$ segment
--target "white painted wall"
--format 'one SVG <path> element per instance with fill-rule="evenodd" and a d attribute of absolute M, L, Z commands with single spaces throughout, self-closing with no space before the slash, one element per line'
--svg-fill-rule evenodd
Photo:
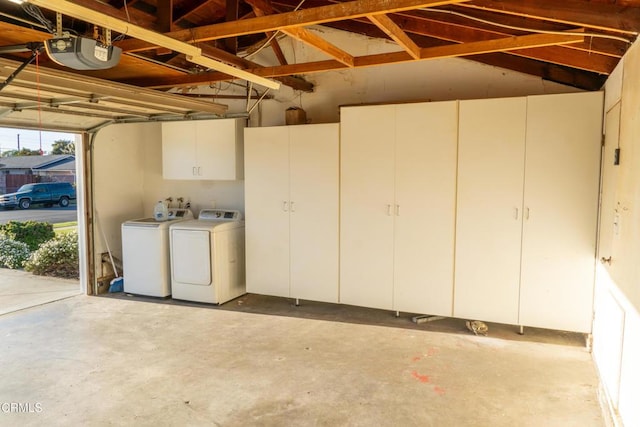
<path fill-rule="evenodd" d="M 144 127 L 136 124 L 108 126 L 97 133 L 93 142 L 93 182 L 96 254 L 95 252 L 96 277 L 101 276 L 101 269 L 100 254 L 107 251 L 107 242 L 115 257 L 122 259 L 120 224 L 125 220 L 143 216 L 143 175 L 144 163 L 143 142 L 145 138 Z"/>
<path fill-rule="evenodd" d="M 217 207 L 244 210 L 244 192 L 243 181 L 195 181 L 163 180 L 162 175 L 162 164 L 161 125 L 157 123 L 145 123 L 143 124 L 122 124 L 109 126 L 99 131 L 94 142 L 94 197 L 96 221 L 96 275 L 100 277 L 100 253 L 107 251 L 101 230 L 103 226 L 108 244 L 115 257 L 122 259 L 121 224 L 126 220 L 152 216 L 156 202 L 172 196 L 175 202 L 179 196 L 191 202 L 194 215 L 204 208 L 212 207 L 212 201 L 216 202 Z"/>
<path fill-rule="evenodd" d="M 604 154 L 602 198 L 599 239 L 599 258 L 612 258 L 610 263 L 597 262 L 595 303 L 594 340 L 593 354 L 610 408 L 620 424 L 628 427 L 640 425 L 640 407 L 637 402 L 640 391 L 640 270 L 637 263 L 640 255 L 640 146 L 640 61 L 640 46 L 637 42 L 627 53 L 605 85 L 605 112 L 619 115 L 620 120 L 609 120 L 611 126 L 605 127 L 606 143 Z M 616 146 L 621 148 L 620 165 L 614 166 L 612 160 L 612 151 Z"/>
<path fill-rule="evenodd" d="M 145 124 L 140 126 L 144 128 L 145 137 L 143 143 L 144 162 L 143 167 L 143 197 L 142 202 L 145 209 L 145 215 L 150 217 L 157 201 L 172 197 L 175 205 L 177 197 L 183 197 L 185 201 L 190 201 L 195 215 L 202 209 L 211 207 L 214 200 L 217 207 L 244 211 L 244 190 L 243 181 L 200 181 L 164 180 L 162 176 L 162 144 L 161 124 Z"/>

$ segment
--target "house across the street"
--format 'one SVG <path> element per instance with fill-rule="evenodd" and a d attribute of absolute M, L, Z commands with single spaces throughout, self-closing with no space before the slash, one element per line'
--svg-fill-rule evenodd
<path fill-rule="evenodd" d="M 14 192 L 21 186 L 28 183 L 43 182 L 66 182 L 75 183 L 76 171 L 75 155 L 61 154 L 58 155 L 30 156 L 20 156 L 4 157 L 0 158 L 0 194 L 4 194 Z"/>

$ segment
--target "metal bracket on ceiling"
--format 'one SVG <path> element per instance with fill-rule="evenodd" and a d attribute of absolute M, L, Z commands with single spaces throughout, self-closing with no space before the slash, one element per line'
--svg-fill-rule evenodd
<path fill-rule="evenodd" d="M 60 12 L 56 12 L 56 30 L 55 37 L 58 38 L 63 37 L 62 15 Z"/>
<path fill-rule="evenodd" d="M 10 75 L 7 78 L 4 82 L 0 84 L 0 92 L 13 81 L 21 71 L 22 71 L 30 64 L 31 64 L 40 53 L 44 47 L 44 44 L 40 42 L 34 42 L 32 43 L 28 43 L 23 47 L 32 52 L 31 56 L 28 58 Z"/>

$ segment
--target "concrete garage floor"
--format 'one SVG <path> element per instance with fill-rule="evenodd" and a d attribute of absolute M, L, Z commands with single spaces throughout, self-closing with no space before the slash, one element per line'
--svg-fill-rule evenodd
<path fill-rule="evenodd" d="M 70 297 L 80 293 L 80 285 L 78 280 L 73 280 L 39 276 L 20 270 L 16 270 L 0 268 L 0 315 L 27 308 Z"/>
<path fill-rule="evenodd" d="M 79 425 L 302 426 L 603 426 L 597 394 L 597 379 L 589 352 L 572 336 L 541 332 L 531 333 L 532 343 L 509 329 L 496 327 L 494 333 L 514 336 L 514 340 L 471 336 L 452 323 L 413 325 L 407 317 L 395 318 L 387 312 L 316 303 L 293 307 L 289 300 L 247 296 L 219 308 L 131 298 L 79 296 L 0 316 L 0 367 L 0 425 Z M 31 404 L 32 413 L 6 413 L 2 402 Z M 372 324 L 362 324 L 362 313 L 369 314 Z M 257 311 L 274 311 L 273 315 Z"/>

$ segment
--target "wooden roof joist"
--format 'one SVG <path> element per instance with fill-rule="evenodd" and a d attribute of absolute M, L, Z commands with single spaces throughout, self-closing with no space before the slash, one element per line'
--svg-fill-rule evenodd
<path fill-rule="evenodd" d="M 636 35 L 640 32 L 640 8 L 631 8 L 627 6 L 612 4 L 617 2 L 600 3 L 591 1 L 586 7 L 584 0 L 564 0 L 560 1 L 550 0 L 523 1 L 518 0 L 476 0 L 460 5 L 464 8 L 476 9 L 529 18 L 565 24 L 573 26 L 590 28 L 623 34 Z"/>
<path fill-rule="evenodd" d="M 495 52 L 504 52 L 512 50 L 570 43 L 582 42 L 583 37 L 579 35 L 567 35 L 542 34 L 514 37 L 509 37 L 493 40 L 424 48 L 420 49 L 420 60 L 434 59 L 483 54 Z M 294 74 L 305 74 L 344 69 L 349 67 L 335 60 L 330 60 L 299 64 L 292 64 L 283 66 L 267 67 L 251 70 L 256 73 L 271 77 Z M 170 78 L 140 81 L 130 81 L 127 83 L 155 88 L 185 86 L 208 83 L 223 80 L 224 76 L 218 73 L 209 73 L 184 77 L 180 79 Z M 354 68 L 414 61 L 415 59 L 405 51 L 400 52 L 355 57 Z"/>
<path fill-rule="evenodd" d="M 416 9 L 422 7 L 432 7 L 464 2 L 469 0 L 358 0 L 283 13 L 241 20 L 203 26 L 191 29 L 170 32 L 164 34 L 174 39 L 185 42 L 195 43 L 225 38 L 287 29 L 363 17 L 374 14 L 385 13 Z M 132 52 L 146 50 L 158 47 L 154 44 L 134 39 L 130 39 L 117 43 L 126 52 Z"/>

